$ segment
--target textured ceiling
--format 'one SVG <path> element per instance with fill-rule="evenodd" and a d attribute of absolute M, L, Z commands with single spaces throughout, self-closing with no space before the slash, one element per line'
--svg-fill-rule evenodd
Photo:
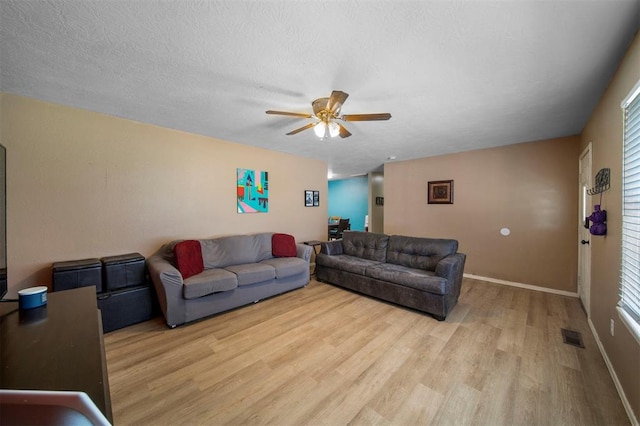
<path fill-rule="evenodd" d="M 377 170 L 391 156 L 401 160 L 576 134 L 582 130 L 640 24 L 640 0 L 472 1 L 308 1 L 78 0 L 0 1 L 0 89 L 7 92 L 162 126 L 327 161 L 330 169 L 338 178 Z M 284 134 L 311 120 L 264 114 L 266 109 L 311 112 L 311 100 L 328 95 L 334 88 L 351 94 L 341 111 L 345 114 L 391 112 L 390 121 L 345 123 L 353 137 L 319 140 L 310 129 L 292 137 Z"/>

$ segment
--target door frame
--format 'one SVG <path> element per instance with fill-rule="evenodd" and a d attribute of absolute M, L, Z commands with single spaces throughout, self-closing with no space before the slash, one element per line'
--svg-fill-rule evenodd
<path fill-rule="evenodd" d="M 590 197 L 585 191 L 583 184 L 583 163 L 586 159 L 588 169 L 586 178 L 587 186 L 589 189 L 593 174 L 593 168 L 592 144 L 591 141 L 581 153 L 579 157 L 578 182 L 578 230 L 577 234 L 578 248 L 577 294 L 579 298 L 588 318 L 590 318 L 590 301 L 591 279 L 591 244 L 583 245 L 579 242 L 587 236 L 589 242 L 591 240 L 589 232 L 584 229 L 585 217 L 589 216 L 590 208 L 589 202 Z"/>

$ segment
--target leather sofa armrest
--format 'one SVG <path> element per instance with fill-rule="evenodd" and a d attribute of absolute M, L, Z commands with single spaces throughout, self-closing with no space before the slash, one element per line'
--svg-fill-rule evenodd
<path fill-rule="evenodd" d="M 456 274 L 460 274 L 462 273 L 465 260 L 466 256 L 461 253 L 456 253 L 451 255 L 447 256 L 440 260 L 436 266 L 435 271 L 435 275 L 444 278 L 449 279 L 454 278 Z"/>
<path fill-rule="evenodd" d="M 435 271 L 434 270 L 436 276 L 449 279 L 451 278 L 455 270 L 456 263 L 460 261 L 451 255 L 449 255 L 440 260 L 436 266 Z"/>
<path fill-rule="evenodd" d="M 459 294 L 463 276 L 464 266 L 466 259 L 466 255 L 462 253 L 456 253 L 443 258 L 436 266 L 435 275 L 447 279 L 447 283 L 448 291 L 451 292 L 457 296 Z"/>
<path fill-rule="evenodd" d="M 321 247 L 320 253 L 328 255 L 338 255 L 343 254 L 343 246 L 341 240 L 332 240 L 334 241 L 322 242 Z"/>

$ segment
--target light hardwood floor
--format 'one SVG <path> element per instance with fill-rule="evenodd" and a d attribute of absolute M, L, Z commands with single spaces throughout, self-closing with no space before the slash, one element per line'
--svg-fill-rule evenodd
<path fill-rule="evenodd" d="M 429 316 L 362 296 L 324 283 L 313 281 L 305 288 L 201 321 L 171 330 L 158 318 L 104 335 L 115 425 L 223 425 L 262 424 L 285 425 L 428 425 L 621 425 L 630 423 L 577 299 L 465 279 L 459 303 L 443 323 Z M 560 328 L 567 328 L 581 332 L 586 349 L 563 343 Z"/>

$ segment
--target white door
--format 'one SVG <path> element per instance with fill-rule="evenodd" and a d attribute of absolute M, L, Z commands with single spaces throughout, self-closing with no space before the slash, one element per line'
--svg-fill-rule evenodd
<path fill-rule="evenodd" d="M 590 235 L 589 230 L 585 227 L 586 217 L 590 216 L 593 208 L 590 197 L 587 192 L 593 185 L 591 178 L 592 170 L 592 161 L 591 144 L 582 153 L 579 160 L 579 176 L 578 241 L 579 252 L 578 263 L 578 293 L 579 297 L 588 317 L 590 317 L 590 288 L 591 268 Z"/>

